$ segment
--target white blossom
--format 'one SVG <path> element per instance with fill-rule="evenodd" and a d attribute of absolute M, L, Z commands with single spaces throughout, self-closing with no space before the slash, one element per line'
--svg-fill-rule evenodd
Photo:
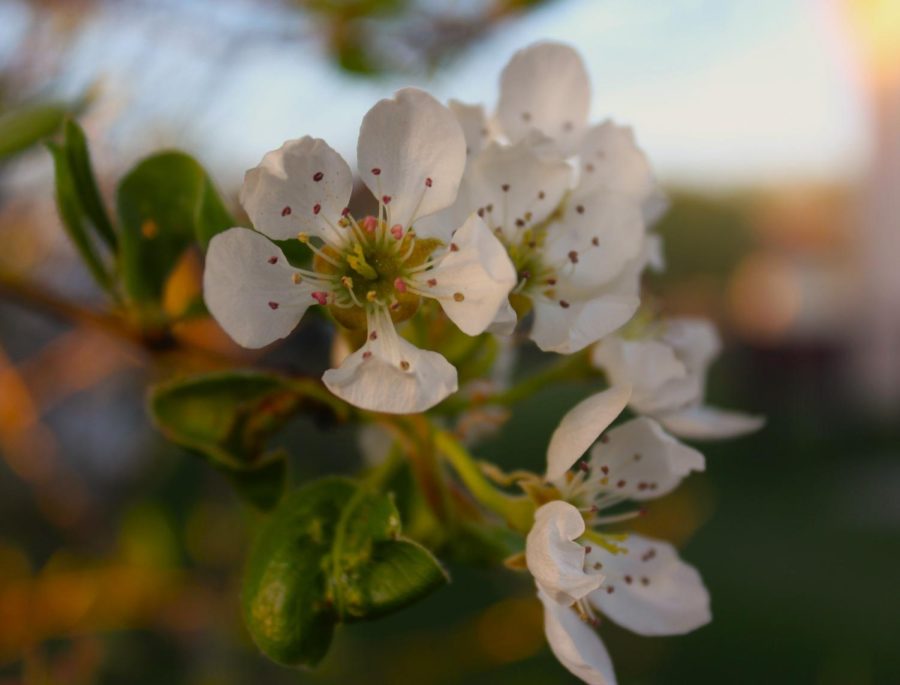
<path fill-rule="evenodd" d="M 655 418 L 673 434 L 690 439 L 712 439 L 734 437 L 755 431 L 764 424 L 761 417 L 711 407 L 704 404 L 706 379 L 709 367 L 720 352 L 721 344 L 718 334 L 711 322 L 701 319 L 673 318 L 651 325 L 641 337 L 612 336 L 600 342 L 592 352 L 593 363 L 606 373 L 611 383 L 629 385 L 632 389 L 630 405 L 634 411 Z"/>
<path fill-rule="evenodd" d="M 422 296 L 437 299 L 448 317 L 465 333 L 476 336 L 492 323 L 516 281 L 514 271 L 506 252 L 478 215 L 465 216 L 452 228 L 435 235 L 419 220 L 449 206 L 456 198 L 466 159 L 464 134 L 452 113 L 424 92 L 405 88 L 392 99 L 379 101 L 365 116 L 360 131 L 357 158 L 362 179 L 378 200 L 378 214 L 358 220 L 347 212 L 353 177 L 346 162 L 322 140 L 307 137 L 287 142 L 246 174 L 240 199 L 256 230 L 235 227 L 214 237 L 209 246 L 204 281 L 205 298 L 212 314 L 235 341 L 246 347 L 262 347 L 289 334 L 310 305 L 326 306 L 339 324 L 367 330 L 366 344 L 345 358 L 338 368 L 327 371 L 322 380 L 334 394 L 361 408 L 394 413 L 414 413 L 430 408 L 457 389 L 457 371 L 438 353 L 420 350 L 399 336 L 394 325 L 414 315 Z M 293 267 L 273 240 L 300 239 L 316 254 L 312 270 Z"/>
<path fill-rule="evenodd" d="M 649 417 L 638 417 L 605 431 L 631 399 L 631 389 L 614 386 L 579 403 L 562 420 L 550 440 L 546 478 L 553 483 L 561 497 L 539 507 L 526 542 L 526 562 L 536 581 L 545 612 L 545 631 L 552 651 L 566 668 L 587 683 L 616 683 L 609 657 L 595 629 L 602 615 L 641 635 L 683 634 L 710 621 L 709 596 L 696 569 L 681 561 L 671 544 L 632 533 L 624 539 L 605 535 L 598 527 L 624 521 L 640 514 L 640 510 L 620 510 L 630 502 L 640 503 L 672 492 L 690 472 L 704 470 L 704 458 L 699 452 L 677 441 Z M 589 451 L 589 460 L 580 460 Z"/>
<path fill-rule="evenodd" d="M 455 204 L 426 221 L 435 230 L 449 230 L 474 210 L 507 248 L 519 279 L 508 304 L 501 309 L 491 330 L 504 335 L 515 329 L 519 316 L 533 312 L 530 335 L 541 349 L 567 354 L 576 352 L 619 329 L 632 318 L 640 303 L 640 275 L 646 264 L 655 262 L 655 238 L 647 235 L 646 226 L 660 215 L 667 205 L 643 153 L 636 145 L 631 130 L 608 122 L 589 124 L 590 81 L 578 52 L 564 44 L 540 42 L 516 53 L 502 73 L 496 115 L 489 119 L 481 106 L 450 103 L 466 134 L 468 164 Z"/>

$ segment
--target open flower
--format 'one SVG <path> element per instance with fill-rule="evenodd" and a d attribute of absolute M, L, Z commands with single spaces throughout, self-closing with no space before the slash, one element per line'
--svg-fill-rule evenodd
<path fill-rule="evenodd" d="M 451 101 L 451 108 L 465 132 L 468 164 L 456 203 L 447 210 L 431 217 L 428 225 L 449 230 L 474 210 L 482 217 L 508 250 L 519 280 L 507 305 L 491 329 L 499 334 L 511 332 L 520 316 L 534 312 L 531 336 L 541 349 L 563 353 L 578 351 L 622 327 L 632 316 L 639 305 L 640 275 L 652 251 L 645 228 L 665 210 L 666 203 L 643 152 L 637 147 L 631 130 L 608 121 L 592 126 L 588 123 L 590 84 L 583 62 L 575 50 L 564 44 L 541 42 L 516 53 L 502 73 L 496 117 L 489 121 L 482 107 Z"/>
<path fill-rule="evenodd" d="M 638 147 L 631 129 L 608 120 L 592 124 L 589 120 L 591 85 L 587 70 L 578 52 L 569 45 L 542 40 L 516 52 L 504 69 L 500 79 L 500 93 L 495 115 L 489 119 L 483 107 L 451 101 L 450 106 L 464 130 L 468 155 L 473 159 L 492 139 L 512 145 L 523 141 L 543 157 L 572 160 L 578 172 L 578 193 L 585 195 L 600 189 L 634 197 L 640 203 L 647 224 L 653 223 L 668 206 L 644 152 Z"/>
<path fill-rule="evenodd" d="M 720 352 L 721 344 L 718 334 L 711 322 L 702 319 L 674 318 L 654 324 L 639 338 L 610 337 L 597 344 L 592 353 L 593 364 L 606 372 L 612 384 L 629 384 L 632 388 L 630 406 L 637 412 L 655 418 L 673 434 L 690 439 L 713 439 L 739 436 L 759 429 L 765 421 L 760 417 L 710 407 L 704 404 L 705 387 L 708 368 Z"/>
<path fill-rule="evenodd" d="M 323 305 L 344 327 L 366 330 L 366 343 L 322 377 L 327 387 L 338 396 L 361 408 L 396 413 L 425 411 L 457 389 L 457 371 L 440 354 L 416 348 L 399 335 L 394 325 L 414 315 L 422 297 L 436 298 L 449 318 L 464 332 L 473 336 L 484 331 L 495 317 L 516 279 L 506 252 L 478 215 L 464 217 L 453 229 L 436 236 L 418 220 L 450 205 L 455 199 L 465 164 L 465 137 L 452 113 L 424 92 L 408 88 L 372 107 L 361 124 L 357 155 L 362 179 L 378 200 L 378 214 L 357 220 L 347 210 L 352 188 L 352 174 L 346 162 L 322 140 L 306 137 L 288 142 L 263 158 L 261 164 L 247 173 L 240 197 L 256 231 L 235 227 L 216 236 L 210 243 L 204 277 L 205 299 L 213 316 L 241 346 L 259 348 L 289 334 L 310 305 Z M 273 240 L 296 238 L 308 245 L 315 255 L 312 269 L 294 268 Z"/>
<path fill-rule="evenodd" d="M 526 540 L 526 562 L 535 579 L 545 610 L 545 631 L 551 648 L 564 666 L 587 683 L 603 684 L 616 682 L 607 653 L 594 629 L 601 614 L 640 635 L 667 635 L 689 632 L 710 621 L 708 594 L 697 571 L 680 560 L 671 544 L 634 534 L 625 537 L 605 535 L 598 527 L 627 520 L 640 512 L 608 513 L 627 502 L 643 502 L 672 491 L 688 473 L 704 469 L 703 455 L 671 438 L 654 420 L 644 417 L 625 422 L 601 435 L 628 402 L 630 391 L 615 386 L 580 403 L 565 416 L 552 437 L 548 451 L 547 479 L 553 483 L 562 498 L 542 505 L 536 512 L 534 525 Z M 581 462 L 577 473 L 570 470 L 590 447 L 589 460 Z"/>
<path fill-rule="evenodd" d="M 515 267 L 517 283 L 493 330 L 508 334 L 516 324 L 517 315 L 533 310 L 535 316 L 530 335 L 543 350 L 574 353 L 626 324 L 639 306 L 639 275 L 643 268 L 646 238 L 640 205 L 630 196 L 597 188 L 585 193 L 571 187 L 573 171 L 566 161 L 541 158 L 525 141 L 509 146 L 491 142 L 476 158 L 471 158 L 455 204 L 428 223 L 435 231 L 446 230 L 473 212 L 480 216 L 505 247 Z"/>

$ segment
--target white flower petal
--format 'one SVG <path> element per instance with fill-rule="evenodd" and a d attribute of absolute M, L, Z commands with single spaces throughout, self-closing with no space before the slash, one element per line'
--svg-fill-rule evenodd
<path fill-rule="evenodd" d="M 424 412 L 458 389 L 456 369 L 440 354 L 419 349 L 399 336 L 388 314 L 381 309 L 368 317 L 368 337 L 366 343 L 349 357 L 336 369 L 329 369 L 323 376 L 323 381 L 332 393 L 353 405 L 367 410 L 399 414 Z"/>
<path fill-rule="evenodd" d="M 691 373 L 700 374 L 704 379 L 708 367 L 721 351 L 721 339 L 715 326 L 712 322 L 706 319 L 685 317 L 666 319 L 662 338 L 664 342 L 672 347 Z"/>
<path fill-rule="evenodd" d="M 582 401 L 565 415 L 551 437 L 548 449 L 546 478 L 551 481 L 561 478 L 584 454 L 592 444 L 622 411 L 629 401 L 630 389 L 626 386 L 614 386 Z"/>
<path fill-rule="evenodd" d="M 499 228 L 507 239 L 516 240 L 523 229 L 541 223 L 559 204 L 567 190 L 571 176 L 571 169 L 564 161 L 540 159 L 525 142 L 508 147 L 492 143 L 471 163 L 464 179 L 457 204 L 457 211 L 466 214 L 480 210 L 492 231 Z"/>
<path fill-rule="evenodd" d="M 588 196 L 600 190 L 609 190 L 635 197 L 640 204 L 645 221 L 649 224 L 659 218 L 669 205 L 655 178 L 646 156 L 637 145 L 631 128 L 617 125 L 610 121 L 589 128 L 579 147 L 581 177 L 573 196 L 578 199 Z"/>
<path fill-rule="evenodd" d="M 361 177 L 376 197 L 387 203 L 390 224 L 411 225 L 415 220 L 450 206 L 454 201 L 466 163 L 465 140 L 462 129 L 451 111 L 425 92 L 417 89 L 407 88 L 397 92 L 394 98 L 381 100 L 372 107 L 363 119 L 358 140 L 358 164 Z"/>
<path fill-rule="evenodd" d="M 241 203 L 257 230 L 274 239 L 289 239 L 302 232 L 340 242 L 343 237 L 333 228 L 348 204 L 352 190 L 352 174 L 347 162 L 322 140 L 308 137 L 287 141 L 278 149 L 267 153 L 259 165 L 246 173 L 240 196 Z"/>
<path fill-rule="evenodd" d="M 595 573 L 586 573 L 584 569 L 585 547 L 573 541 L 585 533 L 585 524 L 582 515 L 573 505 L 558 499 L 540 506 L 535 513 L 535 520 L 526 540 L 526 563 L 538 586 L 553 601 L 569 606 L 598 588 L 603 583 L 603 575 Z"/>
<path fill-rule="evenodd" d="M 667 434 L 656 421 L 640 416 L 608 431 L 603 439 L 592 448 L 590 459 L 592 483 L 602 478 L 605 484 L 595 483 L 599 492 L 611 491 L 634 500 L 642 501 L 662 496 L 674 490 L 691 471 L 704 471 L 705 463 L 703 455 Z"/>
<path fill-rule="evenodd" d="M 614 555 L 596 545 L 588 555 L 588 564 L 599 564 L 607 579 L 603 586 L 588 597 L 591 604 L 622 627 L 645 636 L 682 634 L 693 630 L 709 622 L 711 618 L 708 593 L 697 570 L 680 560 L 675 549 L 668 543 L 633 534 L 624 542 L 627 552 Z"/>
<path fill-rule="evenodd" d="M 586 300 L 564 299 L 553 301 L 543 298 L 533 299 L 534 313 L 534 320 L 530 336 L 542 350 L 568 354 L 576 352 L 617 330 L 631 319 L 640 304 L 640 299 L 635 295 L 603 294 Z"/>
<path fill-rule="evenodd" d="M 603 370 L 612 384 L 630 384 L 633 390 L 630 404 L 638 412 L 652 414 L 683 406 L 700 398 L 703 389 L 699 378 L 694 374 L 689 374 L 685 363 L 675 355 L 675 351 L 671 346 L 655 339 L 633 340 L 624 340 L 616 336 L 603 339 L 592 351 L 592 363 Z"/>
<path fill-rule="evenodd" d="M 468 104 L 452 99 L 447 104 L 459 123 L 463 132 L 466 144 L 466 152 L 470 159 L 479 153 L 489 139 L 490 135 L 489 124 L 483 106 L 479 104 L 473 105 Z"/>
<path fill-rule="evenodd" d="M 589 685 L 617 685 L 611 660 L 603 642 L 593 628 L 583 621 L 573 609 L 560 605 L 539 591 L 538 595 L 544 606 L 544 625 L 546 638 L 552 651 L 561 664 L 574 675 Z"/>
<path fill-rule="evenodd" d="M 547 261 L 559 263 L 569 262 L 566 280 L 570 287 L 589 290 L 609 282 L 621 274 L 632 260 L 639 256 L 645 243 L 645 226 L 638 201 L 626 195 L 598 189 L 588 196 L 580 198 L 571 197 L 558 224 L 553 226 L 549 232 L 545 252 Z"/>
<path fill-rule="evenodd" d="M 676 412 L 659 415 L 658 419 L 671 433 L 687 439 L 704 440 L 724 439 L 742 436 L 759 430 L 766 422 L 763 417 L 701 405 L 687 408 Z"/>
<path fill-rule="evenodd" d="M 467 335 L 477 335 L 485 331 L 495 318 L 504 303 L 508 302 L 509 291 L 516 285 L 516 273 L 504 247 L 490 231 L 482 219 L 473 214 L 454 234 L 448 251 L 435 268 L 418 274 L 415 280 L 417 287 L 426 293 L 444 294 L 440 298 L 440 303 L 447 316 Z"/>
<path fill-rule="evenodd" d="M 591 97 L 589 76 L 579 55 L 571 46 L 550 42 L 540 42 L 515 53 L 502 72 L 497 115 L 504 132 L 513 143 L 525 138 L 531 131 L 536 130 L 554 140 L 562 153 L 570 153 L 575 150 L 588 118 Z"/>
<path fill-rule="evenodd" d="M 205 301 L 210 312 L 226 332 L 239 344 L 248 348 L 259 348 L 285 337 L 294 329 L 308 307 L 314 303 L 310 293 L 315 289 L 304 282 L 295 285 L 292 278 L 296 270 L 290 266 L 281 249 L 264 236 L 250 229 L 235 227 L 214 236 L 210 242 L 206 256 L 203 284 Z"/>

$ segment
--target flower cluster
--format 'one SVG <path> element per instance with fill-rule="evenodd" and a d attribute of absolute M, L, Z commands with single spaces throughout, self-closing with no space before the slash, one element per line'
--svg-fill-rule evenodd
<path fill-rule="evenodd" d="M 611 662 L 595 629 L 602 615 L 641 635 L 679 634 L 710 621 L 709 597 L 698 573 L 666 542 L 604 529 L 639 515 L 644 504 L 675 489 L 688 474 L 705 469 L 704 455 L 675 438 L 731 438 L 758 429 L 761 419 L 704 405 L 706 371 L 721 347 L 715 329 L 705 320 L 637 318 L 644 269 L 663 269 L 660 240 L 651 230 L 667 203 L 629 128 L 590 121 L 590 80 L 578 53 L 563 44 L 539 43 L 517 53 L 503 70 L 496 111 L 452 101 L 446 107 L 421 90 L 406 89 L 376 104 L 362 120 L 357 151 L 358 174 L 378 205 L 370 216 L 354 216 L 348 209 L 354 179 L 348 164 L 322 140 L 307 137 L 287 142 L 246 174 L 240 200 L 254 228 L 233 228 L 216 236 L 209 245 L 204 281 L 206 302 L 218 322 L 240 345 L 259 348 L 288 335 L 311 305 L 322 306 L 357 347 L 323 375 L 324 386 L 343 400 L 363 409 L 396 414 L 426 412 L 458 389 L 457 370 L 442 354 L 415 346 L 404 334 L 404 323 L 416 318 L 424 298 L 436 299 L 447 318 L 467 336 L 525 334 L 543 351 L 569 355 L 582 352 L 607 379 L 610 387 L 582 402 L 565 416 L 548 444 L 546 473 L 514 478 L 531 499 L 524 558 L 545 609 L 545 628 L 550 647 L 565 667 L 589 684 L 615 683 Z M 290 263 L 276 242 L 298 238 L 313 255 L 306 269 Z M 635 416 L 609 428 L 627 407 Z"/>

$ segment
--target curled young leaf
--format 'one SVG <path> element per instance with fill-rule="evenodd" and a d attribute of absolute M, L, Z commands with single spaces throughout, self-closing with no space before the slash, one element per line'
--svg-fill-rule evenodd
<path fill-rule="evenodd" d="M 251 553 L 244 582 L 243 605 L 246 623 L 257 645 L 272 659 L 285 665 L 314 666 L 324 657 L 338 623 L 377 618 L 415 602 L 447 581 L 446 573 L 427 549 L 401 536 L 400 518 L 391 497 L 362 488 L 346 478 L 327 478 L 298 489 L 286 497 L 259 534 Z"/>

